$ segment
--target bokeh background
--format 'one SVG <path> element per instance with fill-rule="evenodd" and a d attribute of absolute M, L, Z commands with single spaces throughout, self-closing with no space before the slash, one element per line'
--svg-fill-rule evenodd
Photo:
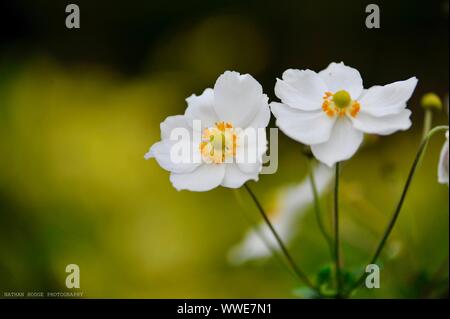
<path fill-rule="evenodd" d="M 419 102 L 422 94 L 432 90 L 444 98 L 448 95 L 448 1 L 375 1 L 381 7 L 381 29 L 365 28 L 365 7 L 372 1 L 266 1 L 262 0 L 194 1 L 75 1 L 81 8 L 81 30 L 65 29 L 65 1 L 17 1 L 0 2 L 0 293 L 11 291 L 65 291 L 65 265 L 76 262 L 81 268 L 81 289 L 86 297 L 113 298 L 296 298 L 294 291 L 300 287 L 277 259 L 271 258 L 234 266 L 227 261 L 228 250 L 241 240 L 249 225 L 247 216 L 259 217 L 251 202 L 238 203 L 233 190 L 220 188 L 206 193 L 177 192 L 170 184 L 167 174 L 153 160 L 144 162 L 143 155 L 159 137 L 159 125 L 167 116 L 184 113 L 186 97 L 213 85 L 216 78 L 225 70 L 252 73 L 273 101 L 275 80 L 287 68 L 323 69 L 332 61 L 342 61 L 361 70 L 366 87 L 417 76 L 420 82 L 410 103 L 414 125 L 410 131 L 378 139 L 363 149 L 343 167 L 342 196 L 342 236 L 345 265 L 349 270 L 360 271 L 371 255 L 394 208 L 420 139 L 423 117 Z M 448 205 L 448 187 L 437 183 L 437 161 L 444 137 L 440 136 L 433 140 L 410 190 L 406 203 L 382 259 L 381 289 L 358 291 L 355 297 L 384 298 L 445 297 L 448 293 L 449 210 Z M 252 187 L 267 207 L 278 188 L 301 181 L 306 173 L 306 163 L 297 144 L 280 133 L 279 166 L 276 174 L 263 176 Z M 312 277 L 329 261 L 328 250 L 319 232 L 311 209 L 298 224 L 298 236 L 288 245 L 295 258 Z M 435 124 L 448 123 L 448 114 L 442 112 L 435 115 Z M 323 207 L 331 207 L 330 195 L 323 197 Z"/>

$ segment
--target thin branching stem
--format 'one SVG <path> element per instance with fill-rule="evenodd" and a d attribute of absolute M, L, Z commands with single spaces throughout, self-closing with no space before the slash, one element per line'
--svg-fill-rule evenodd
<path fill-rule="evenodd" d="M 339 191 L 340 169 L 340 163 L 338 162 L 335 166 L 335 174 L 334 197 L 334 212 L 333 219 L 334 241 L 334 249 L 335 271 L 337 296 L 339 296 L 341 292 L 342 287 L 341 274 L 341 254 L 340 250 L 339 229 Z"/>
<path fill-rule="evenodd" d="M 421 143 L 417 152 L 410 170 L 402 192 L 399 201 L 393 214 L 376 249 L 374 254 L 369 263 L 370 264 L 375 264 L 381 253 L 384 247 L 391 232 L 394 227 L 399 215 L 401 210 L 413 178 L 418 167 L 420 163 L 429 141 L 432 136 L 439 132 L 448 130 L 450 128 L 447 126 L 437 126 L 429 131 L 424 138 Z M 351 287 L 347 293 L 347 295 L 351 294 L 354 290 L 360 286 L 366 277 L 365 271 L 359 278 L 359 280 Z"/>
<path fill-rule="evenodd" d="M 433 111 L 430 109 L 426 109 L 425 111 L 423 129 L 422 135 L 422 139 L 423 141 L 426 137 L 431 128 L 432 124 L 433 116 Z"/>
<path fill-rule="evenodd" d="M 330 249 L 331 254 L 333 255 L 333 241 L 331 237 L 328 233 L 325 227 L 322 216 L 322 212 L 320 204 L 320 197 L 318 193 L 317 186 L 314 174 L 314 171 L 312 167 L 312 159 L 307 159 L 307 167 L 311 186 L 314 200 L 314 205 L 316 220 L 320 230 L 328 245 Z"/>
<path fill-rule="evenodd" d="M 297 276 L 302 281 L 309 287 L 319 293 L 318 289 L 315 286 L 309 279 L 307 276 L 294 261 L 289 252 L 283 243 L 280 237 L 274 228 L 263 208 L 256 196 L 250 188 L 247 183 L 243 185 L 247 191 L 257 207 L 263 218 L 270 230 L 278 244 L 289 265 Z"/>

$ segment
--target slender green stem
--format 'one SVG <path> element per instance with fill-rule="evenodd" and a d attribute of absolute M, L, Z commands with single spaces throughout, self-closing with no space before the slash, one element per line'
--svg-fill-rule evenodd
<path fill-rule="evenodd" d="M 334 204 L 333 229 L 334 227 L 334 248 L 335 270 L 336 284 L 337 292 L 337 296 L 340 296 L 341 290 L 341 255 L 340 251 L 339 230 L 339 191 L 340 163 L 338 162 L 335 167 Z"/>
<path fill-rule="evenodd" d="M 297 265 L 294 261 L 278 234 L 274 228 L 263 208 L 259 201 L 253 192 L 250 188 L 246 183 L 244 186 L 257 207 L 263 218 L 277 242 L 288 263 L 292 269 L 299 278 L 301 280 L 308 286 L 312 289 L 319 293 L 318 289 L 314 285 L 309 279 L 306 275 Z"/>
<path fill-rule="evenodd" d="M 422 141 L 420 145 L 410 170 L 402 192 L 399 201 L 393 214 L 388 224 L 372 258 L 368 264 L 374 264 L 377 260 L 381 253 L 392 230 L 397 220 L 399 215 L 408 191 L 415 173 L 421 161 L 421 159 L 427 147 L 429 141 L 432 136 L 437 133 L 441 131 L 445 131 L 450 128 L 447 126 L 437 126 L 428 132 L 425 137 Z M 360 277 L 358 281 L 352 286 L 348 292 L 349 295 L 354 289 L 359 287 L 366 278 L 366 273 L 364 272 Z"/>
<path fill-rule="evenodd" d="M 322 217 L 322 213 L 320 205 L 320 198 L 318 192 L 313 169 L 311 164 L 312 160 L 313 159 L 308 159 L 307 162 L 307 167 L 312 190 L 314 199 L 314 204 L 316 219 L 317 223 L 322 234 L 330 248 L 331 253 L 333 254 L 333 246 L 332 239 L 326 230 Z"/>
<path fill-rule="evenodd" d="M 423 128 L 422 139 L 423 140 L 425 139 L 427 135 L 431 128 L 433 115 L 433 111 L 430 109 L 426 109 L 425 111 Z"/>
<path fill-rule="evenodd" d="M 277 251 L 272 245 L 266 237 L 258 226 L 256 221 L 249 217 L 244 214 L 244 218 L 249 222 L 253 230 L 264 244 L 268 250 L 269 252 L 270 250 L 271 255 L 275 256 L 277 261 L 281 264 L 279 265 L 285 266 L 285 263 L 284 256 Z M 244 207 L 243 200 L 236 188 L 234 194 L 239 204 L 243 207 Z M 296 279 L 298 278 L 294 271 L 290 268 L 283 267 L 283 269 Z"/>

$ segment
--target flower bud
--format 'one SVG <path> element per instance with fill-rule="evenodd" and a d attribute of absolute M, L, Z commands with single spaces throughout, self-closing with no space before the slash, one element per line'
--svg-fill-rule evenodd
<path fill-rule="evenodd" d="M 442 108 L 442 102 L 440 98 L 437 94 L 433 93 L 428 93 L 424 95 L 423 96 L 421 100 L 421 106 L 425 109 L 436 110 L 440 111 Z"/>

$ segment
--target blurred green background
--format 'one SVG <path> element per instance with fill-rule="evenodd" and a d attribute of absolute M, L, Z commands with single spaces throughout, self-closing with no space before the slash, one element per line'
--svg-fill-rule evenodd
<path fill-rule="evenodd" d="M 251 73 L 263 86 L 271 100 L 275 100 L 273 89 L 276 80 L 286 68 L 324 69 L 331 61 L 343 61 L 361 71 L 366 87 L 418 76 L 419 85 L 409 105 L 413 112 L 414 127 L 409 131 L 382 138 L 363 149 L 343 167 L 342 198 L 342 237 L 345 266 L 351 270 L 361 270 L 372 254 L 397 201 L 420 138 L 423 114 L 418 103 L 422 94 L 432 90 L 444 98 L 448 93 L 448 1 L 376 1 L 381 9 L 381 29 L 368 29 L 364 26 L 366 1 L 241 1 L 98 1 L 76 0 L 81 10 L 81 30 L 65 29 L 65 1 L 18 1 L 1 2 L 0 41 L 0 293 L 8 291 L 65 291 L 65 265 L 75 263 L 81 268 L 81 289 L 86 297 L 139 298 L 238 298 L 242 297 L 293 298 L 298 284 L 276 259 L 251 262 L 239 267 L 229 265 L 226 256 L 230 248 L 241 240 L 249 225 L 245 216 L 259 217 L 250 201 L 240 206 L 232 190 L 221 188 L 205 193 L 177 192 L 170 184 L 167 173 L 153 160 L 144 162 L 143 156 L 151 144 L 159 140 L 159 125 L 167 116 L 184 113 L 186 97 L 213 85 L 216 78 L 225 70 Z M 449 235 L 448 187 L 437 183 L 437 163 L 444 136 L 433 140 L 410 190 L 406 203 L 382 259 L 381 289 L 359 290 L 355 297 L 398 298 L 437 297 L 447 296 Z M 276 175 L 265 175 L 252 187 L 266 206 L 279 187 L 298 182 L 305 177 L 306 163 L 297 144 L 280 133 L 279 166 Z M 328 251 L 315 222 L 313 212 L 309 211 L 299 225 L 299 235 L 289 245 L 293 255 L 311 276 L 329 262 Z M 448 123 L 448 115 L 444 112 L 435 116 L 435 123 Z M 330 196 L 324 196 L 324 206 L 331 207 Z"/>

